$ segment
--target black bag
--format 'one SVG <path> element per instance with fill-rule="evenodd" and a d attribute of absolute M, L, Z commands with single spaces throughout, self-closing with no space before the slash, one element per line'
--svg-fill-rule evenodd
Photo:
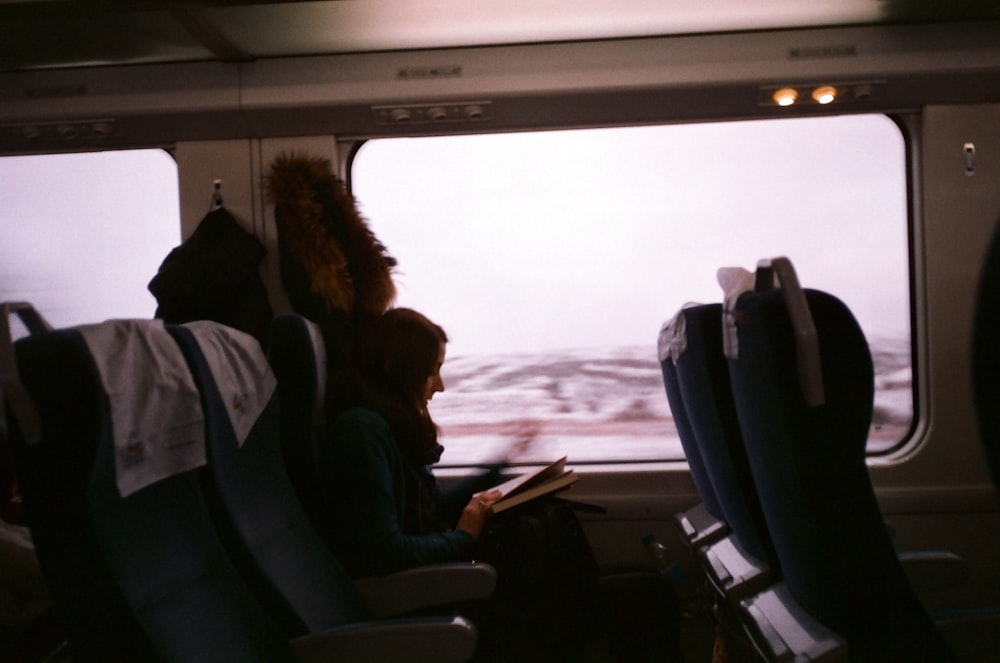
<path fill-rule="evenodd" d="M 477 560 L 492 564 L 498 571 L 497 594 L 514 593 L 526 599 L 547 597 L 558 601 L 571 600 L 590 591 L 599 576 L 599 569 L 589 542 L 575 512 L 575 503 L 553 497 L 534 500 L 497 515 L 489 521 L 486 532 L 481 540 Z"/>
<path fill-rule="evenodd" d="M 577 660 L 576 652 L 600 631 L 593 620 L 599 571 L 594 555 L 574 509 L 576 503 L 549 496 L 528 502 L 492 517 L 479 544 L 476 560 L 489 563 L 498 570 L 497 588 L 490 600 L 470 607 L 467 614 L 480 631 L 476 662 L 548 663 L 558 660 Z"/>

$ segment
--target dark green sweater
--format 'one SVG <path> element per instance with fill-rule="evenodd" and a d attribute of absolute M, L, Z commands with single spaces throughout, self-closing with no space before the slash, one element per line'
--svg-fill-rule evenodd
<path fill-rule="evenodd" d="M 429 533 L 406 532 L 404 526 L 408 478 L 403 459 L 388 423 L 372 410 L 356 407 L 341 413 L 318 437 L 318 470 L 322 486 L 323 510 L 322 534 L 352 577 L 379 575 L 431 563 L 463 561 L 471 558 L 475 541 L 467 532 L 453 530 Z M 473 493 L 495 484 L 499 473 L 495 470 L 446 492 L 434 481 L 436 514 L 453 525 Z M 416 471 L 430 473 L 430 468 L 421 467 Z"/>

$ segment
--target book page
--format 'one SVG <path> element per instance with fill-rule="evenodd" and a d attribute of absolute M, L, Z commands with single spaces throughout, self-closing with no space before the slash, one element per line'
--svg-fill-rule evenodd
<path fill-rule="evenodd" d="M 533 484 L 529 487 L 521 486 L 514 494 L 509 494 L 494 504 L 490 510 L 491 514 L 496 514 L 518 505 L 542 496 L 559 492 L 567 489 L 575 483 L 577 478 L 573 470 L 567 470 L 558 476 L 539 483 Z"/>
<path fill-rule="evenodd" d="M 568 457 L 564 457 L 536 471 L 523 474 L 498 485 L 490 490 L 500 490 L 503 498 L 513 495 L 539 484 L 558 477 L 565 473 L 565 463 Z"/>

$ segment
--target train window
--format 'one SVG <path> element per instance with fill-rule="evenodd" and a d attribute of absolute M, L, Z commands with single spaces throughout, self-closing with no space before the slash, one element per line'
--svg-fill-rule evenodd
<path fill-rule="evenodd" d="M 0 301 L 30 301 L 55 328 L 95 322 L 111 318 L 152 317 L 157 303 L 146 288 L 166 254 L 181 241 L 177 167 L 170 155 L 160 149 L 71 154 L 0 157 L 0 218 L 4 219 L 1 243 L 4 258 L 0 263 Z"/>
<path fill-rule="evenodd" d="M 451 337 L 443 373 L 448 390 L 431 401 L 432 413 L 442 429 L 446 463 L 463 464 L 487 460 L 512 437 L 535 430 L 539 458 L 567 454 L 576 462 L 671 460 L 683 457 L 665 397 L 656 355 L 659 325 L 688 301 L 721 301 L 715 276 L 718 266 L 754 267 L 758 258 L 790 256 L 804 285 L 836 294 L 852 308 L 869 338 L 877 365 L 876 413 L 868 451 L 882 452 L 900 443 L 912 428 L 908 224 L 905 141 L 898 125 L 883 115 L 864 115 L 486 135 L 377 139 L 360 147 L 351 165 L 352 190 L 370 224 L 398 260 L 398 304 L 419 309 L 443 325 Z"/>

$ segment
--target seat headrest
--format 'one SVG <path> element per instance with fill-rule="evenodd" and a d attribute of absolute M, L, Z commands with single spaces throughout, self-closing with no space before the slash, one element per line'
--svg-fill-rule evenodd
<path fill-rule="evenodd" d="M 13 336 L 10 325 L 10 317 L 16 314 L 30 334 L 43 333 L 52 329 L 48 323 L 28 302 L 2 302 L 0 306 L 0 437 L 7 433 L 6 406 L 11 409 L 17 420 L 22 434 L 29 445 L 38 443 L 41 438 L 41 431 L 37 413 L 20 379 L 13 348 Z"/>
<path fill-rule="evenodd" d="M 737 341 L 735 311 L 739 297 L 748 291 L 763 292 L 780 286 L 795 340 L 800 388 L 807 403 L 812 407 L 823 405 L 825 399 L 818 336 L 811 312 L 791 261 L 786 256 L 759 261 L 755 276 L 740 268 L 721 268 L 718 273 L 718 280 L 725 293 L 723 321 L 724 349 L 726 356 L 731 359 L 739 359 L 739 350 Z"/>
<path fill-rule="evenodd" d="M 272 322 L 271 332 L 270 357 L 273 367 L 277 370 L 279 379 L 287 382 L 286 377 L 297 382 L 300 389 L 308 385 L 303 381 L 310 376 L 315 376 L 315 384 L 309 385 L 308 396 L 312 401 L 309 411 L 314 425 L 321 426 L 324 422 L 324 408 L 328 382 L 327 367 L 327 351 L 320 325 L 298 314 L 289 313 L 276 316 Z"/>
<path fill-rule="evenodd" d="M 724 293 L 723 308 L 723 348 L 725 356 L 730 359 L 735 359 L 739 356 L 738 345 L 738 338 L 734 316 L 737 301 L 742 294 L 753 290 L 754 279 L 753 274 L 744 268 L 736 267 L 722 267 L 717 272 L 717 280 Z"/>
<path fill-rule="evenodd" d="M 211 321 L 197 321 L 182 325 L 191 331 L 207 363 L 216 386 L 221 396 L 238 443 L 241 447 L 274 393 L 277 382 L 259 342 L 251 335 Z"/>
<path fill-rule="evenodd" d="M 115 476 L 119 492 L 123 498 L 158 481 L 205 464 L 205 426 L 199 391 L 178 346 L 159 320 L 113 320 L 102 323 L 77 327 L 97 367 L 105 394 L 109 398 L 112 433 L 115 450 Z"/>
<path fill-rule="evenodd" d="M 686 348 L 686 324 L 684 314 L 685 309 L 700 305 L 695 303 L 686 303 L 673 317 L 664 322 L 659 331 L 657 347 L 658 353 L 658 358 L 661 363 L 669 359 L 676 362 Z"/>

